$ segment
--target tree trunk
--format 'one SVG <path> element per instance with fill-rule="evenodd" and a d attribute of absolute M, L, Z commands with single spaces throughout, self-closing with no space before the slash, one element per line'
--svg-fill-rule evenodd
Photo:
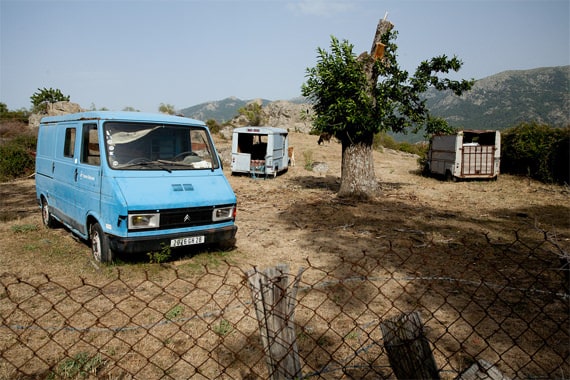
<path fill-rule="evenodd" d="M 356 143 L 342 141 L 342 155 L 341 182 L 338 197 L 350 197 L 364 200 L 372 198 L 377 195 L 379 188 L 375 174 L 372 143 L 372 138 Z"/>
<path fill-rule="evenodd" d="M 373 135 L 369 135 L 357 142 L 349 139 L 342 139 L 342 158 L 341 181 L 338 197 L 349 197 L 366 200 L 376 196 L 379 190 L 379 186 L 375 176 L 373 153 Z M 357 58 L 363 63 L 363 69 L 368 81 L 368 91 L 371 98 L 374 99 L 374 90 L 376 86 L 379 74 L 375 68 L 373 56 L 376 44 L 381 42 L 381 37 L 392 29 L 394 25 L 382 18 L 378 24 L 374 38 L 370 54 L 365 52 Z M 373 107 L 376 106 L 374 101 Z"/>

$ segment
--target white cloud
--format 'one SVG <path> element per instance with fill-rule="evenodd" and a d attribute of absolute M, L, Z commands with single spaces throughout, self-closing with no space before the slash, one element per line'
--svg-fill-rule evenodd
<path fill-rule="evenodd" d="M 291 8 L 304 14 L 320 16 L 329 16 L 335 14 L 345 12 L 354 9 L 354 3 L 346 0 L 300 0 L 291 4 Z"/>

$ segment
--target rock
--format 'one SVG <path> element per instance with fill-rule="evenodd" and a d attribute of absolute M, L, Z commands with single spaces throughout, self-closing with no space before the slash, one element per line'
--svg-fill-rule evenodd
<path fill-rule="evenodd" d="M 287 101 L 280 100 L 267 104 L 261 111 L 261 125 L 286 129 L 291 132 L 297 132 L 308 133 L 312 130 L 311 118 L 313 114 L 312 106 L 305 104 L 299 104 Z M 249 125 L 249 121 L 247 117 L 240 115 L 233 118 L 229 123 L 234 127 L 240 127 Z M 262 105 L 262 99 L 256 99 L 249 102 L 248 104 L 256 103 Z"/>
<path fill-rule="evenodd" d="M 86 111 L 80 107 L 79 104 L 65 101 L 59 101 L 61 102 L 51 103 L 47 103 L 46 113 L 33 114 L 29 116 L 28 124 L 30 128 L 38 128 L 40 123 L 41 119 L 46 116 L 53 116 L 69 114 L 74 113 Z"/>
<path fill-rule="evenodd" d="M 269 126 L 282 128 L 297 132 L 309 133 L 312 127 L 310 117 L 313 112 L 312 108 L 306 104 L 297 104 L 286 101 L 274 101 L 263 108 L 264 118 Z"/>

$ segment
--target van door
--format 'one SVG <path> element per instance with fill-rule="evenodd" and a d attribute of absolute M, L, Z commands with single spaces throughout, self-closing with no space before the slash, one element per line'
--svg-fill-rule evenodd
<path fill-rule="evenodd" d="M 78 131 L 77 124 L 63 124 L 58 126 L 56 141 L 55 158 L 53 164 L 53 175 L 54 185 L 51 200 L 51 209 L 53 213 L 65 223 L 76 229 L 76 224 L 73 219 L 75 205 L 77 204 L 75 185 L 77 174 L 77 140 Z"/>
<path fill-rule="evenodd" d="M 77 193 L 75 205 L 76 214 L 74 218 L 78 221 L 78 230 L 83 234 L 87 234 L 86 218 L 89 213 L 99 214 L 100 200 L 101 170 L 101 161 L 99 137 L 99 129 L 97 123 L 90 122 L 83 124 L 81 129 L 80 156 L 79 164 L 77 166 L 76 185 Z"/>

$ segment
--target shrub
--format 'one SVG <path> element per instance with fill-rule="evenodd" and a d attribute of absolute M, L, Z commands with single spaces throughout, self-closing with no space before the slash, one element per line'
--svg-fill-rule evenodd
<path fill-rule="evenodd" d="M 220 132 L 221 128 L 220 124 L 215 120 L 214 119 L 210 119 L 206 121 L 206 124 L 212 135 L 213 134 L 217 134 Z"/>
<path fill-rule="evenodd" d="M 3 181 L 31 174 L 34 172 L 35 164 L 35 156 L 36 138 L 35 136 L 26 134 L 18 136 L 8 141 L 0 146 L 0 180 Z"/>
<path fill-rule="evenodd" d="M 389 135 L 385 133 L 379 133 L 374 136 L 373 147 L 374 149 L 379 150 L 385 148 L 404 152 L 419 155 L 420 157 L 424 156 L 427 152 L 428 145 L 424 143 L 419 143 L 413 144 L 409 142 L 397 142 L 394 138 Z"/>
<path fill-rule="evenodd" d="M 502 135 L 501 172 L 519 175 L 526 175 L 544 182 L 550 182 L 569 183 L 569 162 L 570 156 L 569 149 L 570 127 L 562 128 L 553 128 L 547 125 L 534 123 L 522 123 L 512 128 L 505 130 Z"/>

